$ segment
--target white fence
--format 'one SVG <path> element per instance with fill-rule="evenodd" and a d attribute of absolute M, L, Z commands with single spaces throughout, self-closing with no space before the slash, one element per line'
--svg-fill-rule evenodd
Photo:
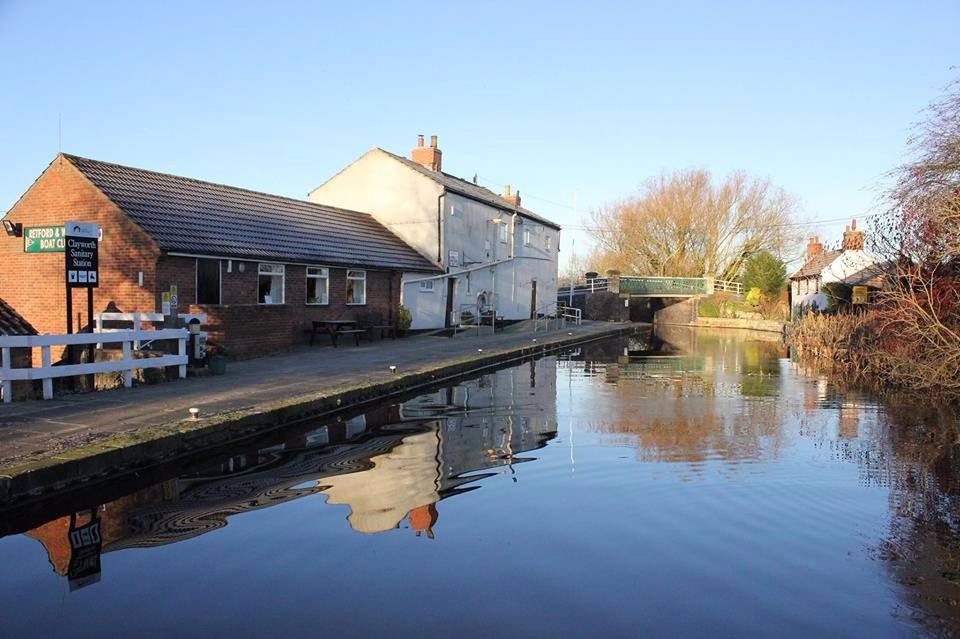
<path fill-rule="evenodd" d="M 4 403 L 12 402 L 12 382 L 18 380 L 42 380 L 43 399 L 53 398 L 53 378 L 75 376 L 109 372 L 123 372 L 123 385 L 128 388 L 132 386 L 132 372 L 138 369 L 179 365 L 179 378 L 186 378 L 188 330 L 184 329 L 162 329 L 158 330 L 113 330 L 109 332 L 56 335 L 0 336 L 0 385 Z M 51 347 L 99 344 L 104 343 L 122 343 L 122 359 L 69 365 L 51 366 Z M 133 344 L 149 340 L 178 340 L 178 353 L 138 359 L 133 358 Z M 41 366 L 37 368 L 11 368 L 11 348 L 41 348 Z"/>

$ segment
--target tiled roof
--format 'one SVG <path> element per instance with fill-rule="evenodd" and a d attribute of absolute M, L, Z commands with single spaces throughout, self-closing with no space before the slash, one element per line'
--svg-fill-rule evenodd
<path fill-rule="evenodd" d="M 817 276 L 838 257 L 843 253 L 839 250 L 830 250 L 828 251 L 822 251 L 806 262 L 797 272 L 790 276 L 790 279 L 803 279 Z"/>
<path fill-rule="evenodd" d="M 438 272 L 434 265 L 369 215 L 305 201 L 63 154 L 66 158 L 166 251 L 248 259 Z"/>
<path fill-rule="evenodd" d="M 407 158 L 389 152 L 379 148 L 379 150 L 440 184 L 446 189 L 471 198 L 477 199 L 504 210 L 514 211 L 514 203 L 486 188 L 446 173 L 433 171 L 422 165 Z M 519 214 L 555 229 L 560 230 L 561 226 L 523 207 L 518 207 L 517 210 Z"/>
<path fill-rule="evenodd" d="M 36 335 L 37 331 L 33 328 L 31 324 L 2 299 L 0 299 L 0 335 Z"/>

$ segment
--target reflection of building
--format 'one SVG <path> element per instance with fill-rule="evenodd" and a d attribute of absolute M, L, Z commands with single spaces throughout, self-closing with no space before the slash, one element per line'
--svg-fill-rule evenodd
<path fill-rule="evenodd" d="M 96 508 L 90 515 L 88 499 L 80 507 L 84 520 L 68 513 L 25 531 L 43 544 L 55 573 L 65 576 L 80 572 L 81 567 L 99 570 L 99 554 L 127 548 L 156 546 L 185 540 L 225 526 L 230 516 L 283 503 L 305 496 L 326 493 L 329 503 L 349 506 L 348 522 L 355 531 L 371 533 L 397 528 L 406 518 L 411 529 L 432 539 L 439 514 L 435 502 L 468 489 L 460 487 L 489 475 L 470 472 L 525 461 L 515 455 L 544 446 L 555 431 L 555 359 L 549 358 L 494 372 L 396 405 L 383 407 L 344 421 L 290 428 L 278 434 L 276 440 L 235 451 L 200 470 L 138 490 Z M 97 519 L 96 555 L 87 557 L 94 545 L 71 546 L 71 533 L 88 522 L 86 518 Z"/>
<path fill-rule="evenodd" d="M 364 471 L 323 479 L 330 504 L 348 504 L 352 510 L 348 518 L 352 527 L 359 532 L 373 533 L 397 527 L 410 512 L 410 528 L 430 531 L 439 516 L 432 504 L 459 491 L 460 486 L 485 476 L 467 475 L 472 471 L 527 461 L 515 456 L 522 452 L 542 447 L 555 431 L 555 359 L 544 359 L 484 375 L 477 379 L 415 398 L 401 405 L 403 420 L 418 423 L 429 431 L 405 437 L 401 445 L 371 460 L 371 467 Z M 417 528 L 429 519 L 429 526 Z"/>

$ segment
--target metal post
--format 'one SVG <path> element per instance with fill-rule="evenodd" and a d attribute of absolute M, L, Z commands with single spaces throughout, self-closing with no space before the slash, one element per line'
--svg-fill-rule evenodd
<path fill-rule="evenodd" d="M 87 306 L 88 332 L 92 334 L 94 331 L 93 304 L 93 287 L 87 287 Z M 87 345 L 88 357 L 88 363 L 93 364 L 96 358 L 95 354 L 96 348 L 96 343 L 91 343 Z M 95 374 L 92 373 L 87 376 L 88 386 L 88 390 L 92 391 L 95 390 Z"/>
<path fill-rule="evenodd" d="M 8 403 L 12 402 L 12 382 L 8 379 L 8 375 L 11 368 L 11 349 L 8 347 L 3 347 L 0 350 L 0 372 L 4 373 L 2 376 L 3 403 Z"/>

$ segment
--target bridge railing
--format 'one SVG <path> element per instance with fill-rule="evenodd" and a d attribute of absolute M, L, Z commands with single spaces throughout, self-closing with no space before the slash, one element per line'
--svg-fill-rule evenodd
<path fill-rule="evenodd" d="M 620 276 L 620 293 L 625 294 L 644 296 L 691 296 L 711 293 L 708 278 L 673 277 Z"/>
<path fill-rule="evenodd" d="M 718 291 L 742 294 L 742 284 L 734 281 L 720 280 L 704 277 L 672 277 L 620 275 L 619 280 L 619 293 L 639 296 L 672 296 L 677 297 L 701 295 L 708 295 Z M 609 290 L 609 278 L 593 278 L 573 285 L 572 295 L 600 292 Z M 571 290 L 569 286 L 558 289 L 558 299 L 570 298 Z"/>
<path fill-rule="evenodd" d="M 743 293 L 743 285 L 739 282 L 724 280 L 714 280 L 714 291 L 720 291 L 733 293 L 739 295 Z"/>

